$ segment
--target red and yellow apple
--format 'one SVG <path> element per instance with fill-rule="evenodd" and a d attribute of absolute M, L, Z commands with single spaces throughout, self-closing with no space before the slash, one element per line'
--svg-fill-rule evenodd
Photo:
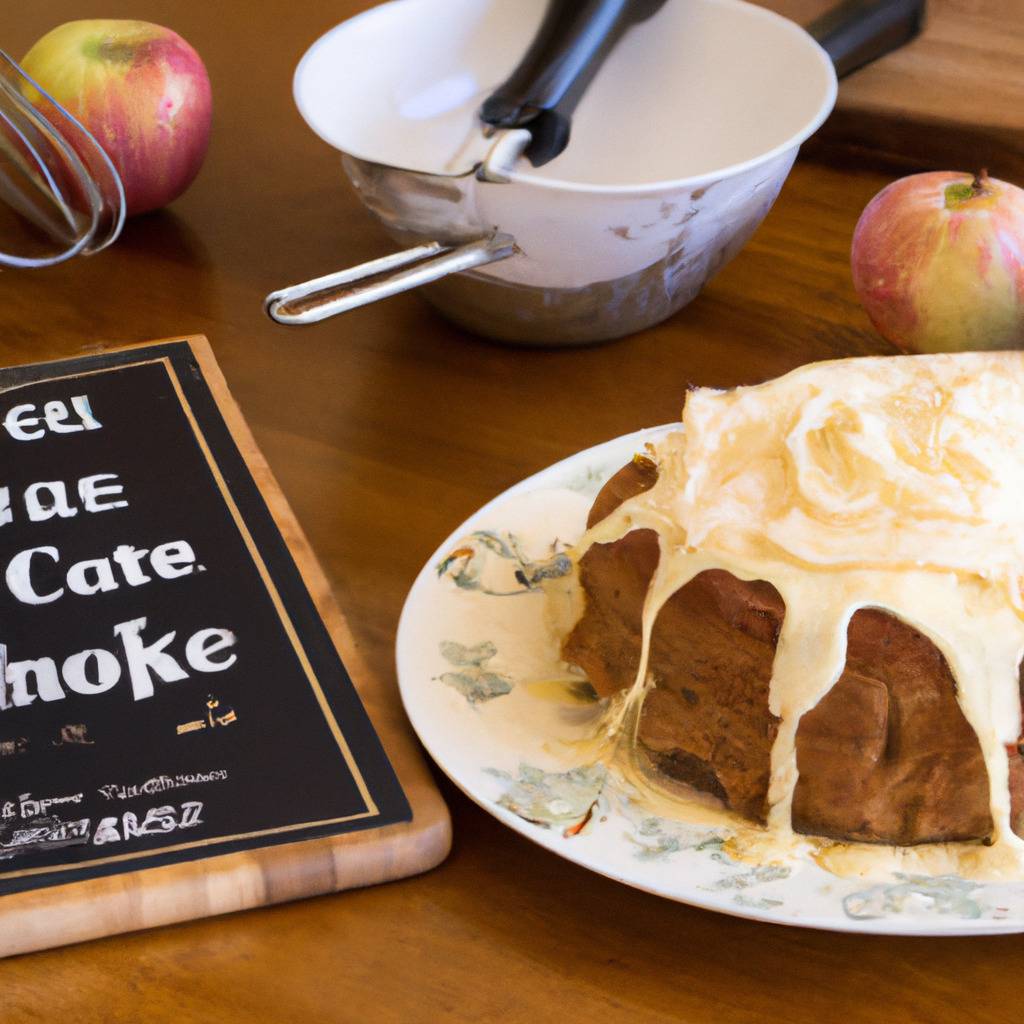
<path fill-rule="evenodd" d="M 143 21 L 121 20 L 87 20 L 65 23 L 46 34 L 30 50 L 21 63 L 28 76 L 87 127 L 112 160 L 124 184 L 128 215 L 162 207 L 185 191 L 200 170 L 208 145 L 211 121 L 211 89 L 205 66 L 195 50 L 174 31 Z M 45 110 L 45 98 L 30 87 L 27 98 Z"/>
<path fill-rule="evenodd" d="M 879 192 L 863 211 L 854 232 L 851 259 L 855 288 L 873 324 L 884 337 L 905 349 L 930 352 L 1024 347 L 1024 190 L 992 177 L 951 172 L 930 172 L 902 178 Z"/>

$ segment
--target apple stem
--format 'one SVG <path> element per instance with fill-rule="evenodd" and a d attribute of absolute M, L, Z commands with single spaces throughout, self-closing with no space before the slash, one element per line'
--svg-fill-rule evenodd
<path fill-rule="evenodd" d="M 957 210 L 966 203 L 973 199 L 992 194 L 987 169 L 983 168 L 975 174 L 971 183 L 957 182 L 946 186 L 944 193 L 946 209 Z"/>

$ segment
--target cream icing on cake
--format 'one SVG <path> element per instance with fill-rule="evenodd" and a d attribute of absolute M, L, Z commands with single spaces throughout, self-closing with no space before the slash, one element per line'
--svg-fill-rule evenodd
<path fill-rule="evenodd" d="M 1024 877 L 1024 842 L 1011 829 L 1006 746 L 1020 736 L 1019 668 L 1024 649 L 1024 352 L 1000 352 L 850 359 L 811 364 L 766 384 L 727 391 L 696 389 L 687 398 L 682 430 L 667 437 L 651 453 L 660 470 L 654 488 L 629 500 L 584 535 L 574 551 L 577 561 L 591 544 L 616 540 L 633 529 L 650 528 L 658 533 L 661 556 L 644 605 L 640 667 L 632 691 L 619 708 L 612 727 L 628 734 L 646 688 L 651 632 L 659 610 L 676 591 L 705 568 L 725 569 L 740 578 L 769 580 L 787 606 L 773 666 L 768 707 L 781 720 L 772 752 L 768 826 L 759 839 L 762 849 L 784 853 L 805 839 L 792 833 L 790 809 L 797 776 L 795 737 L 800 717 L 819 702 L 843 672 L 849 619 L 859 607 L 885 608 L 935 642 L 956 678 L 958 703 L 979 739 L 988 775 L 993 831 L 990 844 L 943 844 L 943 850 L 908 853 L 931 868 L 989 877 Z M 882 851 L 833 843 L 830 857 L 853 872 L 885 855 Z"/>

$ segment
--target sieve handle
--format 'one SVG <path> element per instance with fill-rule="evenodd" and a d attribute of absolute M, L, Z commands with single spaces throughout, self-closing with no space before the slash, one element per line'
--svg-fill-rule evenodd
<path fill-rule="evenodd" d="M 311 324 L 431 282 L 451 274 L 504 259 L 518 251 L 510 235 L 495 234 L 458 246 L 432 242 L 272 292 L 265 298 L 265 310 L 276 322 L 287 325 Z"/>

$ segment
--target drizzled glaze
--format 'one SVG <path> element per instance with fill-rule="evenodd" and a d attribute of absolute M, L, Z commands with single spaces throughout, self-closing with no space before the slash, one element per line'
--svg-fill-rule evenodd
<path fill-rule="evenodd" d="M 787 606 L 773 666 L 768 707 L 781 720 L 772 752 L 767 829 L 743 828 L 763 856 L 785 857 L 808 845 L 791 830 L 791 807 L 797 776 L 795 737 L 800 718 L 825 696 L 844 670 L 849 619 L 862 606 L 886 609 L 935 642 L 956 678 L 958 703 L 979 739 L 989 780 L 992 844 L 937 844 L 905 851 L 854 844 L 823 844 L 820 861 L 843 873 L 865 873 L 878 864 L 913 862 L 920 870 L 953 870 L 978 877 L 1024 877 L 1024 843 L 1011 829 L 1006 746 L 1020 735 L 1019 669 L 1024 646 L 1024 352 L 854 359 L 812 364 L 766 384 L 723 392 L 700 388 L 688 396 L 681 429 L 650 451 L 660 470 L 655 487 L 628 500 L 584 535 L 573 552 L 576 562 L 592 544 L 613 542 L 634 529 L 653 529 L 659 537 L 660 559 L 643 608 L 641 657 L 634 686 L 616 709 L 611 731 L 631 745 L 648 677 L 652 629 L 660 609 L 676 591 L 704 569 L 725 569 L 742 580 L 767 579 L 779 592 Z"/>

